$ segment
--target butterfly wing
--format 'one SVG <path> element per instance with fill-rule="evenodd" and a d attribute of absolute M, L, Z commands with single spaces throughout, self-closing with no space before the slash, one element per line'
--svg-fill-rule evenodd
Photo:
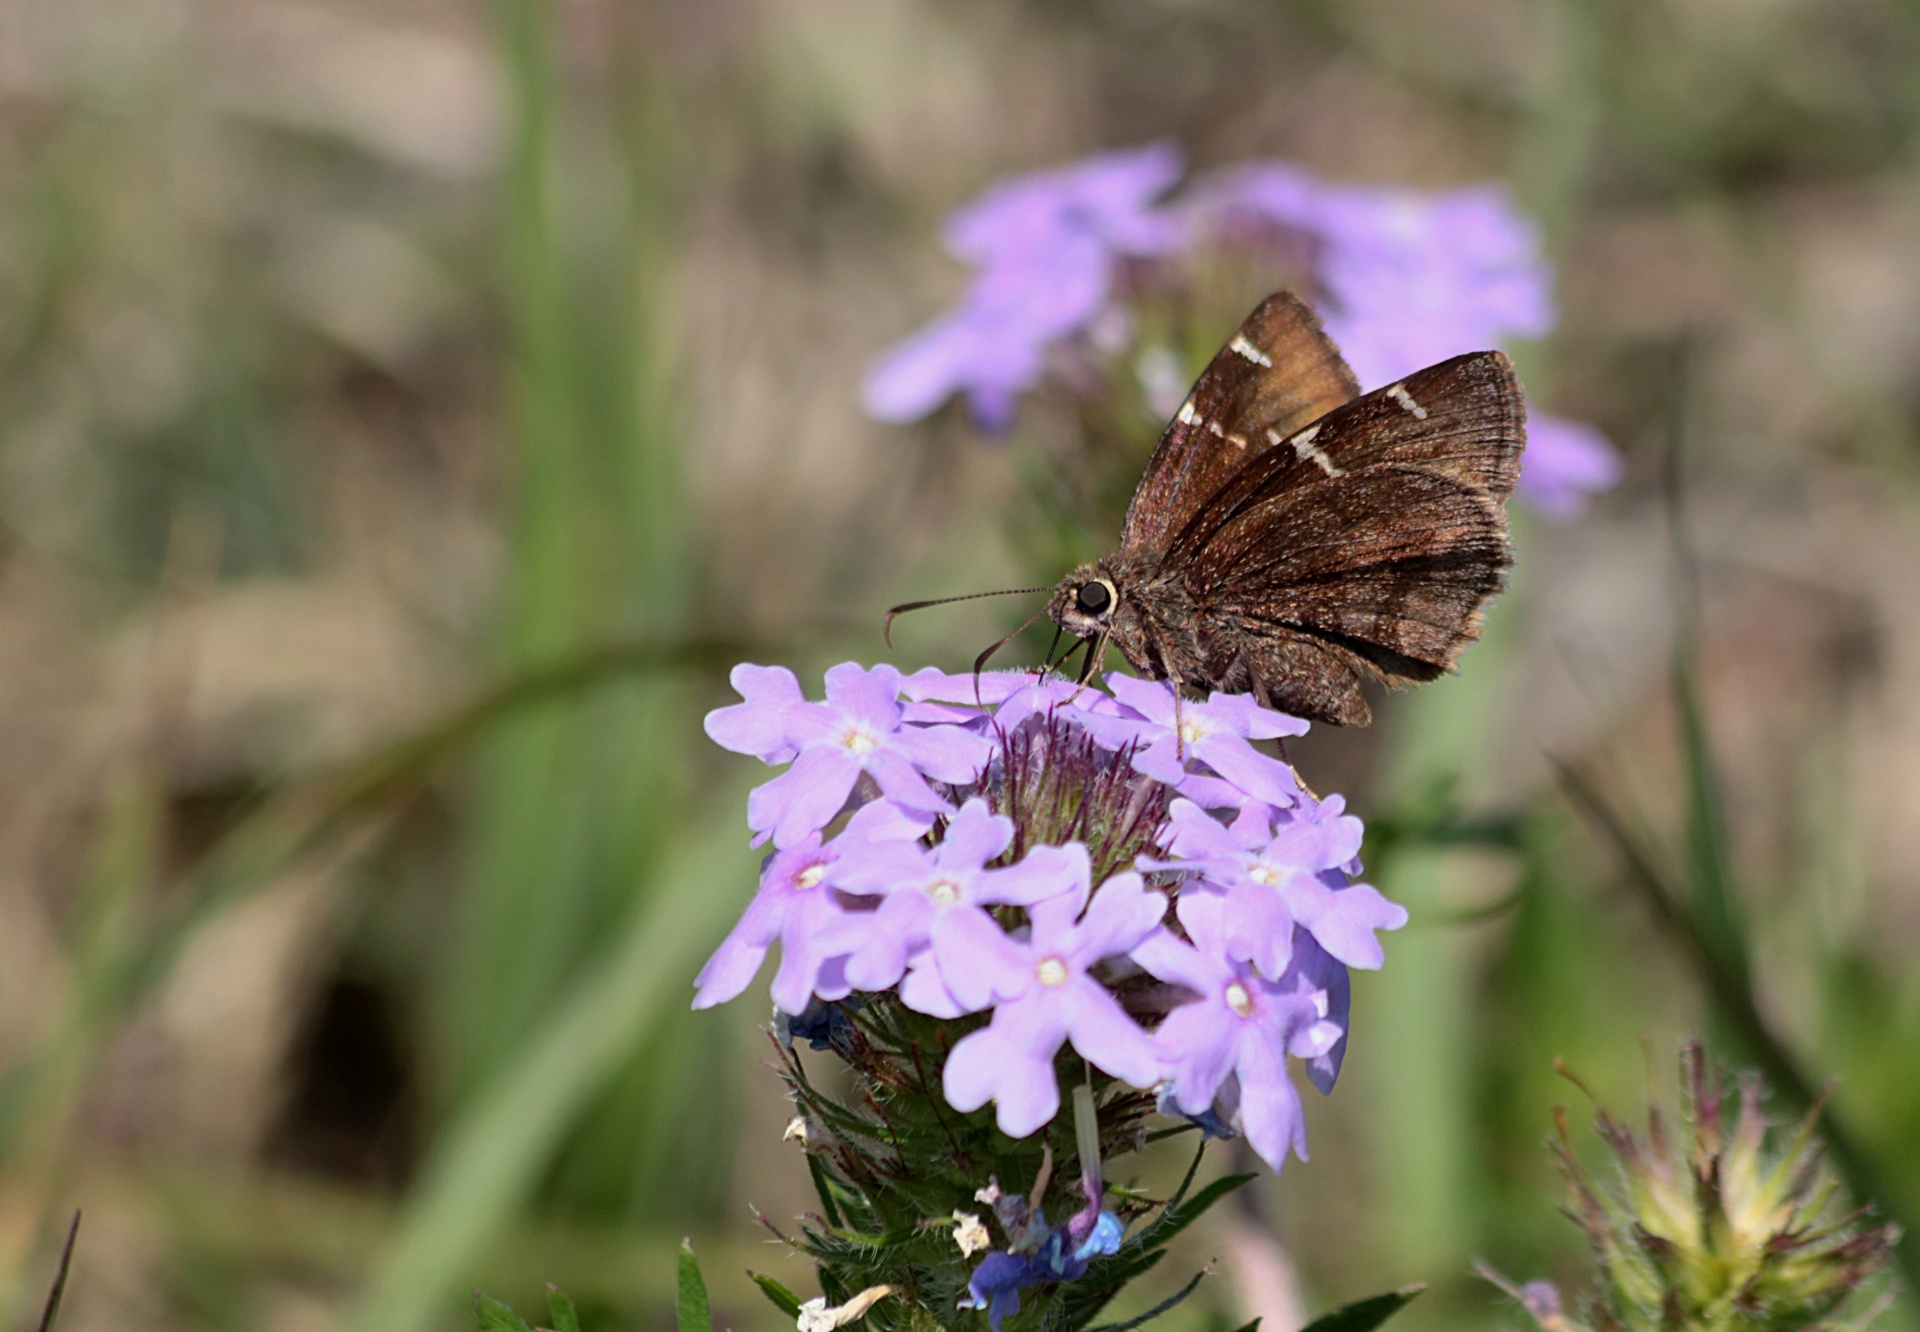
<path fill-rule="evenodd" d="M 1272 294 L 1244 321 L 1232 339 L 1209 363 L 1159 442 L 1132 499 L 1123 525 L 1120 552 L 1125 555 L 1162 549 L 1239 468 L 1281 440 L 1355 397 L 1359 385 L 1309 307 L 1292 292 Z"/>
<path fill-rule="evenodd" d="M 1524 438 L 1524 406 L 1509 363 L 1497 351 L 1456 358 L 1339 408 L 1230 479 L 1173 540 L 1168 565 L 1180 568 L 1209 654 L 1207 673 L 1219 687 L 1253 688 L 1287 711 L 1348 725 L 1368 719 L 1359 681 L 1372 676 L 1394 686 L 1433 678 L 1453 667 L 1461 650 L 1480 635 L 1482 605 L 1503 586 L 1511 559 L 1503 503 L 1517 474 Z"/>

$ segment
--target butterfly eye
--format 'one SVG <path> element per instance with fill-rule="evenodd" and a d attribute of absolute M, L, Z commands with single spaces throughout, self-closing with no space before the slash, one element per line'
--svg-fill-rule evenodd
<path fill-rule="evenodd" d="M 1103 582 L 1089 582 L 1081 586 L 1076 593 L 1076 601 L 1080 610 L 1089 615 L 1100 615 L 1112 605 L 1113 595 L 1108 585 Z"/>

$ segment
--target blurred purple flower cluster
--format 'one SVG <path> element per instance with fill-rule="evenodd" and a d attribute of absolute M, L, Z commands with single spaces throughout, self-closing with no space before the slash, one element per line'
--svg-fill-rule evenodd
<path fill-rule="evenodd" d="M 1203 251 L 1273 234 L 1299 241 L 1286 249 L 1305 258 L 1302 280 L 1364 388 L 1372 389 L 1454 355 L 1543 336 L 1553 328 L 1552 279 L 1536 227 L 1498 184 L 1435 192 L 1325 182 L 1288 163 L 1251 163 L 1198 179 L 1175 201 L 1161 198 L 1181 176 L 1181 157 L 1171 144 L 1159 144 L 1003 182 L 952 216 L 948 249 L 979 267 L 963 306 L 896 347 L 876 363 L 865 384 L 864 405 L 878 420 L 905 421 L 928 415 L 956 392 L 965 392 L 981 426 L 997 431 L 1011 424 L 1018 395 L 1040 382 L 1048 350 L 1098 329 L 1126 329 L 1114 306 L 1114 277 L 1120 260 Z M 1619 457 L 1598 430 L 1578 422 L 1535 413 L 1518 492 L 1549 517 L 1567 520 L 1620 479 Z"/>
<path fill-rule="evenodd" d="M 1181 156 L 1170 144 L 1099 155 L 1072 166 L 1004 181 L 950 216 L 944 238 L 947 249 L 978 270 L 960 306 L 884 357 L 867 380 L 864 405 L 878 419 L 902 423 L 926 416 L 956 392 L 965 392 L 976 419 L 991 430 L 1011 425 L 1018 395 L 1039 382 L 1047 349 L 1054 343 L 1086 332 L 1108 305 L 1116 259 L 1167 254 L 1183 246 L 1186 232 L 1176 218 L 1153 204 L 1183 173 Z"/>
<path fill-rule="evenodd" d="M 742 994 L 777 941 L 782 952 L 772 997 L 789 1016 L 858 995 L 894 994 L 906 1008 L 940 1019 L 990 1015 L 953 1045 L 942 1072 L 945 1099 L 962 1112 L 994 1102 L 1000 1129 L 1021 1138 L 1051 1122 L 1061 1105 L 1053 1064 L 1064 1045 L 1119 1082 L 1162 1091 L 1162 1105 L 1208 1123 L 1232 1123 L 1276 1170 L 1306 1143 L 1287 1059 L 1300 1058 L 1320 1090 L 1330 1089 L 1344 1051 L 1349 968 L 1382 965 L 1376 931 L 1403 926 L 1407 914 L 1368 885 L 1353 883 L 1362 828 L 1336 797 L 1318 801 L 1299 787 L 1290 767 L 1252 742 L 1303 733 L 1307 725 L 1234 694 L 1178 704 L 1166 685 L 1110 675 L 1108 692 L 1017 671 L 965 677 L 846 663 L 827 671 L 825 701 L 807 701 L 790 671 L 743 664 L 731 677 L 744 702 L 709 713 L 706 731 L 721 746 L 790 768 L 752 793 L 748 819 L 758 841 L 773 841 L 758 894 L 698 978 L 697 1008 Z"/>

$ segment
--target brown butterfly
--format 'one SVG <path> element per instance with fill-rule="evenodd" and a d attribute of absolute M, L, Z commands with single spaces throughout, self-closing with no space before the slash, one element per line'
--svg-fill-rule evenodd
<path fill-rule="evenodd" d="M 1111 642 L 1141 675 L 1187 687 L 1252 693 L 1282 712 L 1339 725 L 1365 725 L 1372 716 L 1360 686 L 1369 679 L 1397 689 L 1452 670 L 1462 649 L 1480 635 L 1483 605 L 1504 586 L 1511 555 L 1503 504 L 1517 477 L 1524 440 L 1524 405 L 1511 365 L 1497 350 L 1458 356 L 1365 395 L 1308 305 L 1288 291 L 1265 299 L 1207 366 L 1159 442 L 1131 501 L 1116 552 L 1078 568 L 1054 588 L 1046 612 L 1061 630 L 1087 644 L 1086 678 Z"/>

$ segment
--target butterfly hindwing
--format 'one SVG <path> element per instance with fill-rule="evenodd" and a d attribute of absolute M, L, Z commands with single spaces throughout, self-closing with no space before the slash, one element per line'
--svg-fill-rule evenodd
<path fill-rule="evenodd" d="M 1355 396 L 1359 386 L 1308 305 L 1284 290 L 1264 300 L 1208 365 L 1158 443 L 1126 514 L 1120 549 L 1128 554 L 1162 549 L 1247 461 Z"/>
<path fill-rule="evenodd" d="M 1371 676 L 1394 686 L 1426 680 L 1452 668 L 1461 650 L 1480 635 L 1483 603 L 1503 587 L 1511 556 L 1503 507 L 1493 494 L 1431 468 L 1382 462 L 1349 473 L 1336 485 L 1286 490 L 1247 507 L 1217 532 L 1186 577 L 1193 609 L 1216 643 L 1244 656 L 1250 685 L 1305 711 L 1302 715 L 1344 721 L 1366 709 L 1357 692 L 1359 676 Z M 1280 692 L 1273 681 L 1300 655 L 1303 640 L 1349 668 Z M 1319 687 L 1327 697 L 1298 697 L 1308 687 Z"/>

